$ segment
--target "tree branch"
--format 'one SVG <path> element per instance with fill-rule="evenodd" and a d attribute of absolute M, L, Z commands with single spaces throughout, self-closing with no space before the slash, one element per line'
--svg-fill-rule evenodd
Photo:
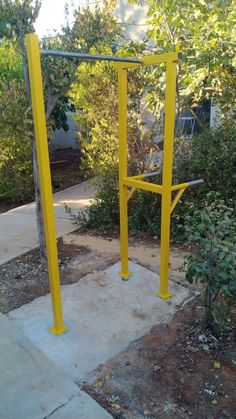
<path fill-rule="evenodd" d="M 49 97 L 47 102 L 46 111 L 46 121 L 48 121 L 59 98 L 65 96 L 68 92 L 70 88 L 71 83 L 75 80 L 75 73 L 78 67 L 78 64 L 77 64 L 73 67 L 72 72 L 73 75 L 71 76 L 70 85 L 61 91 L 53 95 L 52 92 L 52 86 L 50 82 L 48 88 L 49 92 Z"/>
<path fill-rule="evenodd" d="M 173 48 L 174 48 L 174 52 L 176 48 L 176 44 L 175 41 L 174 36 L 168 23 L 166 16 L 164 15 L 165 22 L 165 26 L 169 36 L 169 38 Z"/>

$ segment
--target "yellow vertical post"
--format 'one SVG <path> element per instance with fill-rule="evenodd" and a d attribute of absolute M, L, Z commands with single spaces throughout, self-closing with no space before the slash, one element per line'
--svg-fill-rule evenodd
<path fill-rule="evenodd" d="M 53 334 L 58 335 L 62 334 L 67 328 L 63 322 L 62 303 L 61 298 L 59 274 L 55 224 L 51 183 L 47 135 L 43 91 L 40 56 L 38 37 L 32 33 L 26 36 L 26 45 L 28 61 L 30 81 L 32 105 L 38 162 L 43 212 L 44 229 L 45 233 L 47 253 L 51 295 L 54 324 L 50 329 Z"/>
<path fill-rule="evenodd" d="M 166 67 L 166 86 L 165 109 L 164 138 L 163 165 L 162 188 L 161 222 L 161 255 L 160 278 L 160 289 L 156 294 L 165 300 L 171 296 L 168 287 L 169 262 L 170 242 L 170 228 L 171 206 L 172 169 L 173 163 L 174 134 L 175 122 L 175 108 L 176 86 L 176 70 L 177 62 L 172 61 L 168 61 Z"/>
<path fill-rule="evenodd" d="M 127 187 L 123 181 L 126 176 L 127 178 L 127 161 L 128 155 L 127 132 L 127 69 L 118 68 L 118 111 L 119 133 L 119 193 L 120 215 L 120 234 L 121 256 L 121 272 L 119 273 L 123 280 L 128 280 L 131 274 L 128 269 L 128 211 L 127 204 L 128 200 Z"/>

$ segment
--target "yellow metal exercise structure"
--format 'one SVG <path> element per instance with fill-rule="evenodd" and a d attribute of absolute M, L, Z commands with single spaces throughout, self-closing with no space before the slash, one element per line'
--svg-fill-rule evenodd
<path fill-rule="evenodd" d="M 31 95 L 36 143 L 40 182 L 41 193 L 42 197 L 43 217 L 47 251 L 48 267 L 53 314 L 54 324 L 50 329 L 53 334 L 58 335 L 62 334 L 67 328 L 63 322 L 63 317 L 60 284 L 58 260 L 55 223 L 51 182 L 46 124 L 43 91 L 41 68 L 39 43 L 37 35 L 30 34 L 26 36 L 26 43 L 28 62 L 31 91 Z"/>
<path fill-rule="evenodd" d="M 120 205 L 121 275 L 125 281 L 132 275 L 128 268 L 128 200 L 137 188 L 157 193 L 162 194 L 161 217 L 161 254 L 160 289 L 156 294 L 165 299 L 171 296 L 168 287 L 168 282 L 170 239 L 170 220 L 171 214 L 178 202 L 185 189 L 192 184 L 202 183 L 202 180 L 183 183 L 179 185 L 172 185 L 173 146 L 174 142 L 175 108 L 176 74 L 176 68 L 178 57 L 177 53 L 168 53 L 155 56 L 145 57 L 141 61 L 116 63 L 115 65 L 118 70 L 118 101 L 119 123 L 119 183 Z M 145 174 L 129 177 L 127 172 L 128 156 L 127 131 L 127 72 L 129 68 L 134 68 L 143 65 L 156 65 L 164 62 L 166 66 L 166 86 L 165 109 L 163 167 L 162 186 L 143 181 L 153 174 Z M 64 325 L 63 318 L 58 261 L 55 223 L 51 182 L 46 124 L 41 67 L 38 37 L 34 34 L 27 34 L 26 43 L 29 71 L 34 124 L 42 199 L 44 226 L 45 231 L 49 274 L 54 323 L 50 330 L 53 334 L 58 335 L 62 334 L 68 328 Z M 114 57 L 101 57 L 100 59 L 114 61 Z M 177 193 L 172 203 L 172 194 L 175 190 Z M 99 56 L 86 56 L 90 58 L 99 59 Z M 57 55 L 57 52 L 49 52 L 49 54 Z M 66 53 L 68 57 L 74 53 Z M 63 55 L 59 51 L 58 56 Z M 130 192 L 127 187 L 131 187 Z"/>
<path fill-rule="evenodd" d="M 178 57 L 178 53 L 167 53 L 155 56 L 144 57 L 141 65 L 154 65 L 162 63 L 166 64 L 166 84 L 165 107 L 164 138 L 162 185 L 158 185 L 147 182 L 143 180 L 153 174 L 145 174 L 129 177 L 127 175 L 128 146 L 127 141 L 127 75 L 128 69 L 132 69 L 140 66 L 140 64 L 128 63 L 116 63 L 115 66 L 118 70 L 118 106 L 119 128 L 119 185 L 120 207 L 120 229 L 121 251 L 121 270 L 120 275 L 125 281 L 129 278 L 131 274 L 128 267 L 128 221 L 127 204 L 136 188 L 162 194 L 161 215 L 161 254 L 160 277 L 160 288 L 157 295 L 165 300 L 171 296 L 168 286 L 169 266 L 170 240 L 170 220 L 171 214 L 186 188 L 192 184 L 201 183 L 202 180 L 180 184 L 181 185 L 172 185 L 173 148 L 174 142 L 175 112 L 176 82 L 176 70 Z M 172 196 L 172 191 L 178 191 L 173 201 Z M 129 192 L 128 187 L 132 188 Z"/>

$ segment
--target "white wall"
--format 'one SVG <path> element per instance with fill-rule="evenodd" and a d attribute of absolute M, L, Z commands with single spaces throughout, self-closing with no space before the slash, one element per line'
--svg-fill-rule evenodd
<path fill-rule="evenodd" d="M 115 10 L 114 8 L 113 14 L 117 19 L 120 24 L 124 25 L 125 29 L 123 33 L 125 37 L 134 41 L 141 41 L 144 37 L 148 26 L 146 22 L 146 18 L 147 6 L 143 0 L 142 5 L 133 5 L 128 2 L 128 0 L 117 0 Z M 101 0 L 80 0 L 81 6 L 89 6 L 92 10 L 98 5 L 102 7 L 103 3 Z"/>
<path fill-rule="evenodd" d="M 79 142 L 77 132 L 78 134 L 78 127 L 70 113 L 68 111 L 67 116 L 67 123 L 69 127 L 68 131 L 65 132 L 63 128 L 57 129 L 55 131 L 52 138 L 49 143 L 49 148 L 52 150 L 67 148 L 71 148 L 75 149 L 79 148 Z"/>
<path fill-rule="evenodd" d="M 211 101 L 211 105 L 210 120 L 210 128 L 216 128 L 221 125 L 221 110 L 219 106 L 218 105 L 214 105 L 213 101 Z"/>

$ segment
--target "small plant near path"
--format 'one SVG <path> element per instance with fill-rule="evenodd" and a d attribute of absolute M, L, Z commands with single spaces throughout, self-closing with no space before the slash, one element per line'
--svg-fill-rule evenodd
<path fill-rule="evenodd" d="M 186 220 L 185 231 L 189 236 L 188 240 L 193 246 L 192 253 L 186 257 L 184 268 L 187 280 L 191 283 L 199 281 L 204 284 L 205 302 L 205 306 L 204 327 L 210 329 L 216 333 L 219 329 L 225 325 L 228 315 L 234 304 L 236 299 L 236 222 L 233 209 L 225 205 L 223 201 L 217 201 L 203 209 L 195 211 L 193 217 Z"/>

